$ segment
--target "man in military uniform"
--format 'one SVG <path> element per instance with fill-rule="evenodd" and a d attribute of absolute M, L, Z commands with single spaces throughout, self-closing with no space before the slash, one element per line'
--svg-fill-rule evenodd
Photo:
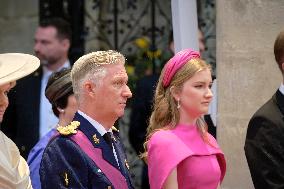
<path fill-rule="evenodd" d="M 123 148 L 118 136 L 118 131 L 113 129 L 113 125 L 117 119 L 123 115 L 127 99 L 131 97 L 132 93 L 127 85 L 128 77 L 124 66 L 125 60 L 124 56 L 117 52 L 111 50 L 109 51 L 98 51 L 83 56 L 76 61 L 72 69 L 71 74 L 74 93 L 77 100 L 79 109 L 75 116 L 73 121 L 66 127 L 58 127 L 59 134 L 52 139 L 44 152 L 41 164 L 40 173 L 42 188 L 91 188 L 102 189 L 109 188 L 122 189 L 133 188 L 128 170 L 129 168 Z"/>

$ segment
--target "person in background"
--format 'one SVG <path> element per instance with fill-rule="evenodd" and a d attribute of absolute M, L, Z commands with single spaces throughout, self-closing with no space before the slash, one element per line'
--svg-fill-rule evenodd
<path fill-rule="evenodd" d="M 211 89 L 213 94 L 213 98 L 211 103 L 210 104 L 208 113 L 204 115 L 204 119 L 208 127 L 208 131 L 215 139 L 216 137 L 216 129 L 217 123 L 216 119 L 217 115 L 217 81 L 216 77 L 212 75 L 213 82 L 212 85 Z M 198 32 L 199 50 L 200 54 L 202 55 L 206 49 L 204 35 L 201 29 L 199 27 Z"/>
<path fill-rule="evenodd" d="M 202 55 L 206 49 L 205 44 L 205 40 L 204 35 L 200 28 L 198 28 L 198 41 L 199 49 L 199 53 Z"/>
<path fill-rule="evenodd" d="M 32 187 L 29 175 L 29 169 L 27 164 L 20 154 L 20 153 L 14 142 L 10 139 L 0 130 L 0 188 L 11 189 L 32 189 Z M 16 85 L 16 80 L 21 78 L 33 72 L 38 68 L 40 64 L 40 60 L 32 55 L 16 53 L 8 53 L 4 54 L 0 54 L 0 125 L 2 122 L 4 113 L 9 104 L 9 100 L 7 95 L 11 89 Z M 25 132 L 29 132 L 28 130 Z"/>
<path fill-rule="evenodd" d="M 51 105 L 45 95 L 45 89 L 49 77 L 53 72 L 61 70 L 61 69 L 70 67 L 70 63 L 68 59 L 68 51 L 70 47 L 71 39 L 71 32 L 70 25 L 62 19 L 58 18 L 52 18 L 47 20 L 43 20 L 40 24 L 35 33 L 35 40 L 34 49 L 36 56 L 41 60 L 41 67 L 33 74 L 23 79 L 18 81 L 19 85 L 14 88 L 9 95 L 11 103 L 7 110 L 3 119 L 2 126 L 3 132 L 15 142 L 19 149 L 21 154 L 26 159 L 30 150 L 38 141 L 42 137 L 54 127 L 58 121 L 58 119 L 53 113 Z"/>
<path fill-rule="evenodd" d="M 137 81 L 136 88 L 134 93 L 134 97 L 132 103 L 132 108 L 131 106 L 132 112 L 130 117 L 129 134 L 129 140 L 137 155 L 140 155 L 144 150 L 143 144 L 146 138 L 147 129 L 152 109 L 153 103 L 154 92 L 159 78 L 159 74 L 154 74 L 147 76 L 143 77 Z M 143 163 L 141 188 L 146 189 L 150 188 L 149 184 L 147 164 Z M 169 60 L 174 54 L 175 50 L 173 36 L 173 32 L 170 32 L 168 43 L 168 48 Z M 198 28 L 198 35 L 199 49 L 201 55 L 205 50 L 204 36 L 201 30 Z M 216 127 L 212 127 L 210 115 L 206 114 L 205 117 L 209 124 L 208 125 L 210 131 Z"/>
<path fill-rule="evenodd" d="M 270 99 L 256 111 L 250 120 L 248 126 L 244 149 L 252 179 L 255 189 L 277 189 L 284 188 L 284 142 L 283 138 L 284 134 L 284 124 L 283 120 L 284 112 L 284 30 L 278 34 L 274 44 L 274 53 L 276 62 L 282 74 L 282 79 L 280 87 L 276 91 L 272 98 Z"/>
<path fill-rule="evenodd" d="M 143 144 L 145 140 L 147 131 L 148 123 L 151 113 L 155 88 L 159 77 L 159 73 L 154 73 L 150 75 L 146 75 L 137 81 L 131 108 L 131 112 L 128 137 L 129 135 L 129 141 L 138 156 L 142 154 L 144 150 Z M 150 188 L 149 184 L 148 173 L 147 165 L 143 162 L 141 182 L 141 188 L 146 189 Z M 172 57 L 174 53 L 174 49 L 173 32 L 170 32 L 168 43 L 167 56 Z"/>
<path fill-rule="evenodd" d="M 30 170 L 30 175 L 32 183 L 33 188 L 41 189 L 39 170 L 43 152 L 48 143 L 53 136 L 57 133 L 56 128 L 62 126 L 67 126 L 71 122 L 74 117 L 75 113 L 77 110 L 77 103 L 73 93 L 72 83 L 70 73 L 70 69 L 63 69 L 62 71 L 56 72 L 51 75 L 49 79 L 45 90 L 45 94 L 47 98 L 52 105 L 53 112 L 59 119 L 58 124 L 50 131 L 44 136 L 40 140 L 32 149 L 29 154 L 28 159 L 28 163 Z"/>
<path fill-rule="evenodd" d="M 151 115 L 145 144 L 146 148 L 146 156 L 148 164 L 149 180 L 151 189 L 181 189 L 185 188 L 189 189 L 197 188 L 202 189 L 217 188 L 223 179 L 225 174 L 226 166 L 224 155 L 220 149 L 214 137 L 207 132 L 206 124 L 201 117 L 208 112 L 209 105 L 213 96 L 210 88 L 212 84 L 212 80 L 210 66 L 200 58 L 200 54 L 190 49 L 184 49 L 178 53 L 168 61 L 161 73 L 155 93 L 153 111 Z"/>
<path fill-rule="evenodd" d="M 119 138 L 118 130 L 113 127 L 116 120 L 123 115 L 127 100 L 133 95 L 127 85 L 128 77 L 125 68 L 125 59 L 123 55 L 113 50 L 107 51 L 96 51 L 83 56 L 76 61 L 71 72 L 72 83 L 75 97 L 78 103 L 78 110 L 72 122 L 67 127 L 58 127 L 59 135 L 54 138 L 48 145 L 45 150 L 42 159 L 40 170 L 40 176 L 42 189 L 71 188 L 85 188 L 102 189 L 111 188 L 122 189 L 133 188 L 129 172 L 129 168 L 124 150 Z"/>

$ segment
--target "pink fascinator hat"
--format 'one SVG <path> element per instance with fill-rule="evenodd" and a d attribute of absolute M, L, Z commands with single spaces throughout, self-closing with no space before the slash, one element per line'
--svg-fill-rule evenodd
<path fill-rule="evenodd" d="M 165 88 L 168 87 L 172 79 L 177 71 L 184 65 L 189 61 L 192 59 L 199 58 L 200 58 L 200 53 L 191 49 L 185 49 L 177 53 L 166 63 L 165 68 L 163 80 L 163 85 Z"/>

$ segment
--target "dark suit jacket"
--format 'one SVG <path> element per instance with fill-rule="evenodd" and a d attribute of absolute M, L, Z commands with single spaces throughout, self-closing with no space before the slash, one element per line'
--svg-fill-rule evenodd
<path fill-rule="evenodd" d="M 82 189 L 88 188 L 105 189 L 109 187 L 114 188 L 108 179 L 95 163 L 82 151 L 78 145 L 67 136 L 57 136 L 47 146 L 43 155 L 40 170 L 40 176 L 42 189 L 49 189 L 66 188 L 65 181 L 64 182 L 66 172 L 68 174 L 69 186 L 67 187 Z M 126 180 L 129 188 L 133 188 L 128 170 L 125 163 L 126 157 L 118 136 L 118 132 L 114 132 L 116 140 L 115 142 L 118 147 L 117 153 L 119 162 L 119 168 L 112 152 L 112 148 L 106 143 L 104 139 L 95 128 L 94 126 L 90 124 L 87 120 L 77 113 L 73 121 L 80 121 L 80 125 L 78 129 L 82 131 L 96 148 L 102 148 L 103 158 L 122 173 Z M 99 143 L 95 143 L 93 139 L 94 133 L 99 140 Z"/>
<path fill-rule="evenodd" d="M 284 113 L 284 97 L 280 91 L 278 90 L 272 98 L 267 102 L 254 114 L 249 123 L 247 133 L 245 144 L 245 152 L 253 183 L 256 189 L 277 189 L 284 188 Z"/>
<path fill-rule="evenodd" d="M 16 85 L 9 93 L 9 105 L 5 113 L 1 126 L 2 131 L 10 138 L 15 142 L 19 149 L 21 154 L 25 158 L 27 158 L 29 152 L 39 139 L 39 115 L 40 97 L 41 83 L 42 71 L 41 67 L 32 74 L 22 79 L 18 80 Z"/>
<path fill-rule="evenodd" d="M 153 101 L 155 90 L 159 77 L 156 73 L 155 75 L 146 76 L 138 80 L 132 103 L 132 111 L 130 120 L 129 135 L 129 140 L 132 146 L 139 156 L 144 150 L 143 143 L 144 145 L 148 125 L 150 116 L 152 111 Z M 148 173 L 147 165 L 143 163 L 142 177 L 141 188 L 146 189 L 150 188 L 149 184 Z"/>
<path fill-rule="evenodd" d="M 148 126 L 149 120 L 152 110 L 153 102 L 153 98 L 157 82 L 159 78 L 159 75 L 153 75 L 149 76 L 146 76 L 137 82 L 136 89 L 133 100 L 132 105 L 132 111 L 130 120 L 129 137 L 130 142 L 137 154 L 139 154 L 144 151 L 143 144 L 145 141 L 147 128 Z"/>

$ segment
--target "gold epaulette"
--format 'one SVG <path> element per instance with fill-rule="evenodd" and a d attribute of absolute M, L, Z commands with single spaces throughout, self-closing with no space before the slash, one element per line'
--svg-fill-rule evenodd
<path fill-rule="evenodd" d="M 115 127 L 113 125 L 111 129 L 114 131 L 119 132 L 119 130 Z"/>
<path fill-rule="evenodd" d="M 77 129 L 79 127 L 80 123 L 79 121 L 72 121 L 69 125 L 65 126 L 59 126 L 57 127 L 57 131 L 62 135 L 66 136 L 72 134 L 76 134 L 77 132 L 76 128 Z"/>

